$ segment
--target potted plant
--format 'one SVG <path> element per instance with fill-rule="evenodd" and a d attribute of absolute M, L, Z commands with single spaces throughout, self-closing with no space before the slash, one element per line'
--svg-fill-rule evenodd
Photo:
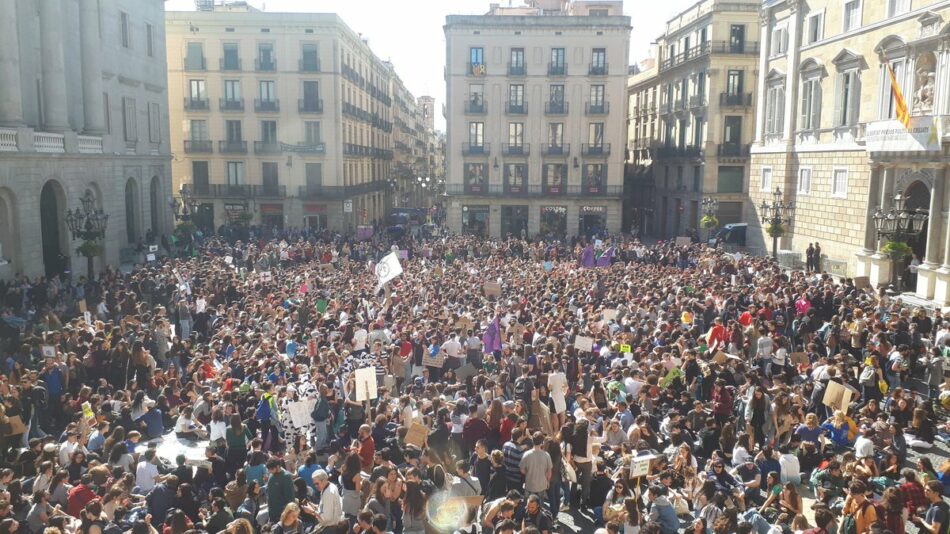
<path fill-rule="evenodd" d="M 175 229 L 175 233 L 181 235 L 190 235 L 194 233 L 197 227 L 190 221 L 184 221 L 177 224 Z"/>
<path fill-rule="evenodd" d="M 766 228 L 766 232 L 770 237 L 777 238 L 784 236 L 785 232 L 785 228 L 783 224 L 778 224 L 770 223 Z"/>
<path fill-rule="evenodd" d="M 95 257 L 101 255 L 103 248 L 97 241 L 91 240 L 85 240 L 75 251 L 80 255 L 87 258 Z"/>
<path fill-rule="evenodd" d="M 246 225 L 250 223 L 253 218 L 253 213 L 244 212 L 235 217 L 238 224 Z"/>
<path fill-rule="evenodd" d="M 717 218 L 713 215 L 704 215 L 700 222 L 702 228 L 706 229 L 710 229 L 715 228 L 719 226 L 719 222 Z"/>
<path fill-rule="evenodd" d="M 885 254 L 893 260 L 900 260 L 907 256 L 911 255 L 913 252 L 912 248 L 907 243 L 900 241 L 887 241 L 880 251 Z"/>

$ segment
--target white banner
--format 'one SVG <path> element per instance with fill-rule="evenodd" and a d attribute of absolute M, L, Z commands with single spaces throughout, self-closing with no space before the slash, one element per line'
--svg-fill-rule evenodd
<path fill-rule="evenodd" d="M 381 287 L 393 279 L 402 274 L 403 270 L 396 252 L 392 252 L 386 256 L 376 265 L 375 270 L 378 280 L 378 287 Z"/>
<path fill-rule="evenodd" d="M 865 137 L 867 152 L 939 152 L 941 148 L 941 124 L 939 120 L 935 121 L 933 116 L 918 116 L 910 118 L 909 127 L 905 128 L 898 120 L 888 120 L 871 122 L 867 125 Z"/>

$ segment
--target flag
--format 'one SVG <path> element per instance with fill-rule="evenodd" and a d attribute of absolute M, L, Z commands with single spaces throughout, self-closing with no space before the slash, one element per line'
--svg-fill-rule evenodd
<path fill-rule="evenodd" d="M 885 54 L 884 61 L 890 78 L 891 88 L 891 92 L 895 102 L 895 110 L 897 120 L 902 123 L 905 129 L 909 129 L 910 116 L 905 99 L 904 99 L 893 69 Z"/>
<path fill-rule="evenodd" d="M 482 339 L 484 347 L 484 352 L 491 353 L 502 350 L 502 348 L 499 318 L 496 316 L 486 329 Z"/>
<path fill-rule="evenodd" d="M 594 267 L 596 264 L 596 262 L 592 245 L 588 245 L 582 252 L 581 261 L 581 266 L 587 268 Z"/>
<path fill-rule="evenodd" d="M 598 267 L 609 267 L 611 263 L 615 251 L 614 247 L 610 246 L 597 258 L 596 265 Z"/>
<path fill-rule="evenodd" d="M 403 272 L 398 256 L 396 252 L 392 252 L 377 263 L 375 270 L 378 280 L 377 291 L 384 285 L 398 276 Z"/>

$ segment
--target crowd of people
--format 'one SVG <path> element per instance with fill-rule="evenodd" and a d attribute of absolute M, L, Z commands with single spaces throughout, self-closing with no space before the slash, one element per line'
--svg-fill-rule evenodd
<path fill-rule="evenodd" d="M 107 269 L 97 280 L 23 279 L 0 285 L 0 340 L 5 365 L 0 376 L 0 534 L 230 533 L 430 534 L 439 532 L 552 534 L 567 518 L 611 534 L 776 534 L 789 532 L 814 534 L 949 533 L 950 463 L 935 464 L 926 453 L 947 439 L 950 383 L 943 368 L 950 343 L 950 316 L 905 306 L 899 297 L 820 273 L 783 271 L 770 259 L 731 254 L 701 245 L 649 244 L 618 237 L 594 243 L 479 239 L 468 237 L 358 241 L 331 234 L 284 233 L 242 242 L 211 237 L 195 243 L 192 257 L 160 260 L 125 273 Z M 381 286 L 376 265 L 390 253 L 398 256 L 402 273 Z"/>

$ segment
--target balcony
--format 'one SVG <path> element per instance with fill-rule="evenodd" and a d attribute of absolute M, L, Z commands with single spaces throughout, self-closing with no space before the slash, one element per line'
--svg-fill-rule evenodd
<path fill-rule="evenodd" d="M 694 46 L 680 53 L 664 59 L 659 64 L 659 72 L 664 71 L 710 54 L 753 55 L 759 54 L 759 42 L 746 42 L 734 43 L 727 41 L 708 41 Z"/>
<path fill-rule="evenodd" d="M 219 107 L 220 111 L 225 112 L 244 112 L 244 98 L 235 99 L 219 98 Z"/>
<path fill-rule="evenodd" d="M 601 186 L 595 186 L 575 184 L 567 185 L 531 184 L 524 185 L 510 182 L 506 184 L 490 184 L 486 186 L 455 183 L 446 185 L 446 195 L 465 195 L 495 197 L 501 197 L 514 195 L 521 196 L 541 197 L 550 196 L 601 197 L 616 197 L 623 194 L 623 185 Z"/>
<path fill-rule="evenodd" d="M 687 145 L 683 147 L 668 146 L 658 147 L 656 150 L 657 158 L 667 159 L 688 158 L 702 157 L 702 150 L 697 145 Z"/>
<path fill-rule="evenodd" d="M 526 76 L 526 66 L 523 64 L 515 64 L 509 63 L 507 67 L 508 76 Z"/>
<path fill-rule="evenodd" d="M 477 144 L 471 143 L 462 143 L 462 154 L 467 156 L 476 155 L 490 155 L 490 143 L 481 143 Z"/>
<path fill-rule="evenodd" d="M 522 102 L 518 103 L 508 101 L 510 102 L 506 102 L 505 110 L 506 114 L 511 115 L 526 115 L 528 112 L 528 106 L 526 102 Z"/>
<path fill-rule="evenodd" d="M 584 143 L 582 146 L 582 156 L 608 156 L 611 152 L 611 144 L 609 143 L 592 144 L 588 143 Z"/>
<path fill-rule="evenodd" d="M 706 106 L 706 100 L 705 95 L 693 95 L 689 97 L 689 108 L 695 108 L 702 107 Z"/>
<path fill-rule="evenodd" d="M 563 63 L 554 63 L 552 62 L 548 64 L 548 68 L 547 72 L 549 76 L 567 76 L 567 65 Z"/>
<path fill-rule="evenodd" d="M 203 56 L 199 58 L 193 58 L 185 57 L 183 60 L 183 71 L 206 71 L 207 69 L 206 60 Z"/>
<path fill-rule="evenodd" d="M 687 100 L 684 98 L 679 98 L 681 99 L 677 99 L 674 103 L 674 111 L 683 111 L 687 109 L 687 105 L 686 104 Z"/>
<path fill-rule="evenodd" d="M 464 110 L 465 114 L 474 115 L 481 115 L 486 114 L 486 104 L 482 101 L 477 102 L 469 100 L 465 102 Z"/>
<path fill-rule="evenodd" d="M 720 95 L 720 107 L 747 107 L 752 105 L 752 93 L 734 93 L 722 92 Z"/>
<path fill-rule="evenodd" d="M 570 151 L 570 144 L 566 143 L 558 144 L 554 144 L 546 143 L 542 145 L 542 156 L 559 156 L 564 157 L 569 155 Z"/>
<path fill-rule="evenodd" d="M 320 64 L 318 60 L 312 59 L 299 59 L 298 62 L 298 71 L 302 73 L 316 73 L 320 72 Z"/>
<path fill-rule="evenodd" d="M 182 189 L 195 197 L 204 198 L 282 198 L 286 197 L 286 186 L 273 184 L 263 185 L 237 184 L 183 184 Z"/>
<path fill-rule="evenodd" d="M 750 153 L 750 144 L 732 143 L 723 143 L 718 145 L 717 152 L 718 157 L 723 158 L 748 158 Z"/>
<path fill-rule="evenodd" d="M 255 99 L 255 112 L 279 112 L 279 100 L 267 100 Z"/>
<path fill-rule="evenodd" d="M 219 70 L 224 71 L 242 71 L 241 58 L 232 57 L 230 58 L 226 56 L 219 59 Z"/>
<path fill-rule="evenodd" d="M 298 99 L 298 112 L 303 113 L 323 113 L 323 99 L 310 99 Z"/>
<path fill-rule="evenodd" d="M 609 65 L 606 63 L 589 63 L 588 76 L 605 76 L 609 74 Z"/>
<path fill-rule="evenodd" d="M 566 115 L 569 111 L 569 103 L 562 101 L 549 101 L 545 103 L 545 107 L 544 111 L 545 115 Z"/>
<path fill-rule="evenodd" d="M 255 154 L 277 154 L 282 152 L 281 148 L 281 144 L 277 142 L 254 141 L 254 150 Z"/>
<path fill-rule="evenodd" d="M 184 149 L 185 153 L 213 153 L 213 141 L 209 140 L 184 140 Z"/>
<path fill-rule="evenodd" d="M 664 102 L 659 105 L 659 113 L 662 114 L 668 114 L 672 113 L 673 107 L 672 102 L 668 101 Z"/>
<path fill-rule="evenodd" d="M 225 140 L 223 141 L 219 141 L 219 153 L 236 154 L 247 154 L 247 142 L 242 140 Z"/>
<path fill-rule="evenodd" d="M 185 110 L 192 111 L 209 111 L 209 103 L 208 99 L 196 98 L 184 98 L 184 106 Z"/>
<path fill-rule="evenodd" d="M 502 156 L 528 156 L 530 153 L 530 144 L 520 143 L 515 144 L 511 143 L 502 143 Z"/>
<path fill-rule="evenodd" d="M 298 192 L 299 197 L 305 199 L 339 199 L 366 194 L 387 189 L 389 185 L 388 181 L 383 181 L 379 180 L 353 185 L 345 186 L 304 185 L 299 187 Z"/>
<path fill-rule="evenodd" d="M 609 103 L 605 102 L 599 102 L 595 103 L 589 102 L 585 104 L 585 115 L 606 115 L 609 111 Z"/>
<path fill-rule="evenodd" d="M 255 59 L 255 70 L 259 72 L 276 72 L 276 62 L 275 58 L 271 57 L 269 58 L 259 58 Z"/>
<path fill-rule="evenodd" d="M 474 77 L 483 77 L 487 75 L 487 65 L 484 63 L 468 63 L 467 68 L 466 75 Z"/>

